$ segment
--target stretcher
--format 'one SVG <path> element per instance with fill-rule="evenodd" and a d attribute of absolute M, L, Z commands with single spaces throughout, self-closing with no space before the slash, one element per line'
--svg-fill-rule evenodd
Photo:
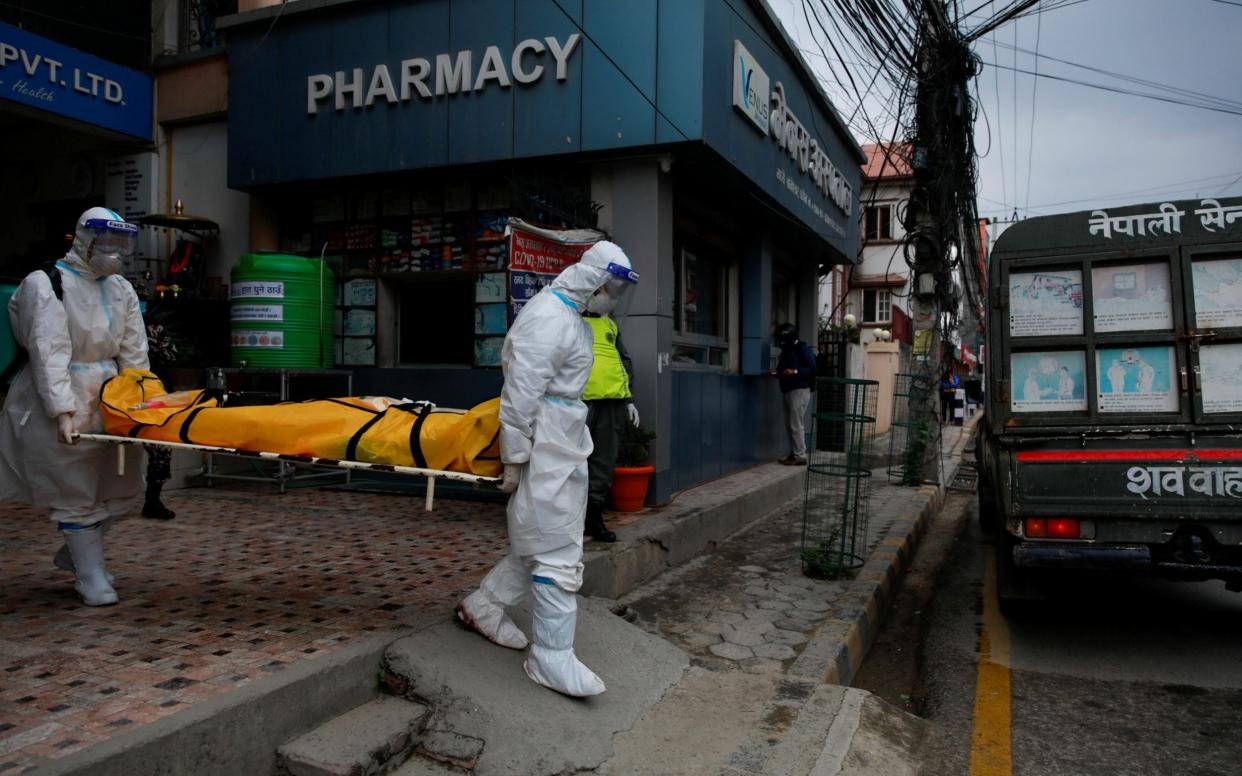
<path fill-rule="evenodd" d="M 135 445 L 231 456 L 349 472 L 364 471 L 427 478 L 427 510 L 433 509 L 436 480 L 443 479 L 473 484 L 498 483 L 502 467 L 499 455 L 499 399 L 492 399 L 465 410 L 440 408 L 429 402 L 381 397 L 342 397 L 258 406 L 224 406 L 220 392 L 195 390 L 167 393 L 161 381 L 149 371 L 128 369 L 104 383 L 99 403 L 104 433 L 79 434 L 82 440 L 118 445 L 118 465 L 123 471 L 125 446 Z"/>
<path fill-rule="evenodd" d="M 469 483 L 476 487 L 485 484 L 500 484 L 500 478 L 446 470 L 431 469 L 391 464 L 374 463 L 271 452 L 245 450 L 236 448 L 105 434 L 75 434 L 75 439 L 117 445 L 117 475 L 124 475 L 126 462 L 124 452 L 126 446 L 152 447 L 278 461 L 290 464 L 421 477 L 427 478 L 425 509 L 431 512 L 434 508 L 435 486 L 438 479 Z"/>

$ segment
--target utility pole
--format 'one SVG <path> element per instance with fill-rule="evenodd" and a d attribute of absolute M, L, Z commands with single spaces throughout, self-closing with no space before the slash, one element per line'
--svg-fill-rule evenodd
<path fill-rule="evenodd" d="M 939 381 L 946 369 L 945 346 L 951 344 L 950 332 L 955 328 L 963 292 L 971 293 L 966 283 L 958 284 L 955 270 L 960 266 L 973 266 L 978 251 L 977 223 L 964 217 L 973 211 L 973 120 L 967 84 L 977 71 L 977 60 L 949 16 L 944 0 L 921 0 L 918 40 L 914 130 L 910 142 L 914 186 L 903 224 L 909 236 L 905 248 L 911 271 L 912 314 L 917 354 L 924 353 L 918 372 L 929 383 L 933 398 L 929 403 L 931 411 L 938 411 Z M 940 458 L 939 417 L 927 419 L 935 432 L 925 446 L 923 479 L 934 479 Z"/>

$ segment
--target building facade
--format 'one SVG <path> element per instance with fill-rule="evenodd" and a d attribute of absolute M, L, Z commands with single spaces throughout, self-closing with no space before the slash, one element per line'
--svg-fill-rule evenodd
<path fill-rule="evenodd" d="M 784 454 L 779 389 L 770 376 L 772 327 L 787 320 L 812 333 L 819 317 L 816 286 L 823 269 L 856 263 L 860 150 L 764 0 L 360 0 L 326 3 L 240 0 L 233 15 L 203 20 L 200 3 L 139 3 L 131 10 L 148 38 L 140 48 L 147 106 L 125 100 L 134 131 L 76 123 L 71 131 L 91 137 L 91 175 L 83 174 L 74 145 L 49 137 L 64 119 L 35 113 L 35 122 L 0 130 L 65 168 L 40 180 L 55 181 L 60 211 L 5 235 L 4 254 L 27 266 L 64 249 L 50 245 L 85 206 L 107 203 L 130 218 L 173 211 L 176 201 L 220 227 L 203 235 L 151 229 L 131 278 L 160 284 L 183 242 L 197 242 L 202 265 L 194 289 L 196 328 L 210 339 L 202 366 L 228 362 L 228 271 L 244 252 L 268 249 L 323 258 L 338 278 L 335 363 L 354 371 L 354 391 L 432 400 L 444 406 L 466 406 L 498 394 L 498 347 L 520 303 L 547 279 L 512 267 L 503 228 L 511 217 L 552 227 L 598 228 L 624 247 L 643 277 L 620 328 L 635 365 L 634 393 L 646 428 L 655 432 L 651 500 Z M 5 191 L 31 213 L 44 194 L 31 195 L 31 172 L 4 176 Z"/>

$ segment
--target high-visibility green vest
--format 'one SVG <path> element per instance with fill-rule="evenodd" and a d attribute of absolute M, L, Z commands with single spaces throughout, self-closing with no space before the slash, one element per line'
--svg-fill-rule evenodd
<path fill-rule="evenodd" d="M 595 317 L 588 316 L 583 319 L 592 327 L 594 338 L 593 348 L 594 360 L 591 372 L 582 397 L 584 401 L 604 399 L 623 399 L 631 397 L 629 376 L 625 369 L 616 345 L 618 330 L 617 324 L 610 318 L 605 316 Z"/>

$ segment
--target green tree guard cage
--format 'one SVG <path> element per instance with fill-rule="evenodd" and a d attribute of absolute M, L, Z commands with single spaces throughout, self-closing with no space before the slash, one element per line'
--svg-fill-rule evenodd
<path fill-rule="evenodd" d="M 898 373 L 895 377 L 887 473 L 890 482 L 917 486 L 923 482 L 929 448 L 938 444 L 937 387 L 929 375 L 906 373 Z"/>
<path fill-rule="evenodd" d="M 864 564 L 868 538 L 870 471 L 867 467 L 874 435 L 878 381 L 821 376 L 816 381 L 816 391 L 813 397 L 814 417 L 813 427 L 814 443 L 810 449 L 806 476 L 801 555 L 803 573 L 814 578 L 831 578 Z"/>

